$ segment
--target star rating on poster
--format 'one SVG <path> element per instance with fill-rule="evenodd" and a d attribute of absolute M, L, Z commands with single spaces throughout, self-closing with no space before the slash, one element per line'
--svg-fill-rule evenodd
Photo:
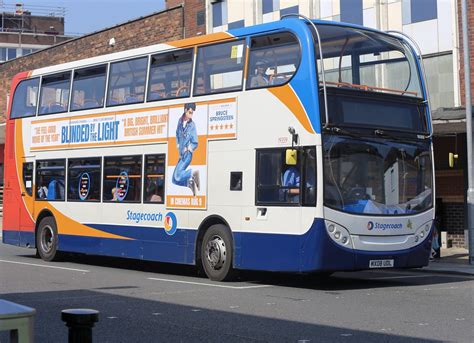
<path fill-rule="evenodd" d="M 232 124 L 218 124 L 214 125 L 211 125 L 210 128 L 211 131 L 217 131 L 233 129 L 234 125 Z"/>

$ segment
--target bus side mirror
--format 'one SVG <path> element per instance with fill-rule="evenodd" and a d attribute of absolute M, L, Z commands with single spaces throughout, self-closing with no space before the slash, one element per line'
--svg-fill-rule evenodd
<path fill-rule="evenodd" d="M 449 167 L 452 168 L 454 167 L 455 161 L 456 160 L 457 160 L 459 156 L 457 155 L 459 154 L 455 154 L 450 152 L 449 155 Z"/>
<path fill-rule="evenodd" d="M 286 165 L 296 165 L 297 163 L 297 150 L 293 149 L 286 149 Z"/>

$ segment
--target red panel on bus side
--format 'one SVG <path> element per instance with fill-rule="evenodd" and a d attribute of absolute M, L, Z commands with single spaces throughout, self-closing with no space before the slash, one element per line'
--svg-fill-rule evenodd
<path fill-rule="evenodd" d="M 31 72 L 24 72 L 16 75 L 12 80 L 10 101 L 8 105 L 6 130 L 5 155 L 5 168 L 4 177 L 5 179 L 3 219 L 3 230 L 20 230 L 20 223 L 22 223 L 23 229 L 30 231 L 34 231 L 34 223 L 29 215 L 26 207 L 21 195 L 22 190 L 20 183 L 22 170 L 18 170 L 19 166 L 21 169 L 21 163 L 17 164 L 17 158 L 21 159 L 24 155 L 22 136 L 16 133 L 22 133 L 21 127 L 22 123 L 21 119 L 14 120 L 10 120 L 10 113 L 13 96 L 15 90 L 20 81 L 28 77 Z"/>

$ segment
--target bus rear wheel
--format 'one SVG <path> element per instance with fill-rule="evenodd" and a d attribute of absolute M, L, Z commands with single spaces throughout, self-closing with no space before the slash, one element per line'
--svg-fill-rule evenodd
<path fill-rule="evenodd" d="M 40 221 L 36 235 L 36 246 L 38 255 L 45 261 L 55 261 L 59 259 L 60 255 L 57 250 L 58 246 L 58 238 L 57 227 L 55 221 L 53 217 L 45 217 Z"/>
<path fill-rule="evenodd" d="M 209 228 L 204 235 L 201 245 L 201 260 L 202 266 L 208 278 L 214 281 L 227 281 L 233 279 L 235 276 L 235 272 L 232 266 L 233 264 L 233 246 L 230 231 L 225 225 L 217 224 Z"/>

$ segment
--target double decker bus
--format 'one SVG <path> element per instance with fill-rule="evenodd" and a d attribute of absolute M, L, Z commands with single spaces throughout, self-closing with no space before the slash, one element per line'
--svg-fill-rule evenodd
<path fill-rule="evenodd" d="M 376 268 L 410 268 L 428 265 L 434 214 L 434 185 L 430 113 L 419 54 L 407 38 L 358 26 L 291 17 L 280 21 L 105 55 L 20 73 L 13 79 L 6 131 L 5 196 L 3 224 L 3 243 L 35 248 L 41 258 L 50 262 L 69 252 L 196 265 L 202 268 L 211 280 L 229 280 L 238 269 L 296 272 L 320 272 L 349 271 Z"/>

